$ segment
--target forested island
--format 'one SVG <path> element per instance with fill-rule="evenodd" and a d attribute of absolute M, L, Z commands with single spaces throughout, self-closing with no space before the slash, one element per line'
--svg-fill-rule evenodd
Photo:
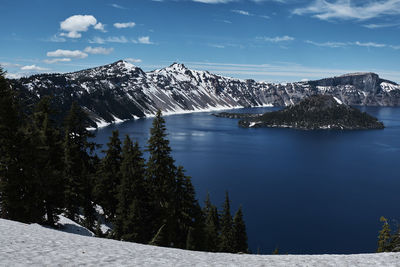
<path fill-rule="evenodd" d="M 250 114 L 228 113 L 225 112 L 213 115 L 219 117 L 240 119 L 239 126 L 247 128 L 265 127 L 292 128 L 305 130 L 326 129 L 349 130 L 383 129 L 385 125 L 374 117 L 353 107 L 344 104 L 339 100 L 334 97 L 327 95 L 313 95 L 303 100 L 298 104 L 289 106 L 282 110 L 271 112 L 267 112 L 263 114 Z"/>

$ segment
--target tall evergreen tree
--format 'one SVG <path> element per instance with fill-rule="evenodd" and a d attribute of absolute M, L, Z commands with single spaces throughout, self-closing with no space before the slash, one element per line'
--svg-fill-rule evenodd
<path fill-rule="evenodd" d="M 243 216 L 242 207 L 240 206 L 234 217 L 233 222 L 233 234 L 234 248 L 235 252 L 238 252 L 247 253 L 248 251 L 247 236 L 245 223 L 243 219 Z"/>
<path fill-rule="evenodd" d="M 228 192 L 226 192 L 225 200 L 222 213 L 221 216 L 221 228 L 219 244 L 219 250 L 222 252 L 231 252 L 231 253 L 235 252 L 234 244 L 233 239 L 233 223 L 231 214 L 230 209 L 230 202 L 228 194 Z"/>
<path fill-rule="evenodd" d="M 147 243 L 151 238 L 149 197 L 145 177 L 145 161 L 139 147 L 136 141 L 134 145 L 128 135 L 127 135 L 124 141 L 122 152 L 121 175 L 121 183 L 118 189 L 118 202 L 114 227 L 114 231 L 116 239 L 120 239 L 142 243 Z"/>
<path fill-rule="evenodd" d="M 205 250 L 208 251 L 213 252 L 217 252 L 218 250 L 218 245 L 219 223 L 219 219 L 218 212 L 217 208 L 213 205 L 212 205 L 209 194 L 207 194 L 207 195 L 204 208 L 203 207 L 203 212 L 205 219 L 204 234 L 205 238 Z"/>
<path fill-rule="evenodd" d="M 65 192 L 65 204 L 67 215 L 70 219 L 77 220 L 81 207 L 86 218 L 85 225 L 91 228 L 94 224 L 94 208 L 92 203 L 93 197 L 92 193 L 93 189 L 92 172 L 94 168 L 93 163 L 93 154 L 96 144 L 88 140 L 95 135 L 86 129 L 86 124 L 87 118 L 85 112 L 74 102 L 66 117 L 65 121 L 64 132 L 65 136 L 63 145 L 64 149 L 64 176 L 66 181 Z"/>
<path fill-rule="evenodd" d="M 107 150 L 104 150 L 105 156 L 101 162 L 101 166 L 98 172 L 98 181 L 96 182 L 95 193 L 97 203 L 101 205 L 106 215 L 107 215 L 112 221 L 115 215 L 117 206 L 117 193 L 119 185 L 121 180 L 120 175 L 120 170 L 122 158 L 121 153 L 122 151 L 121 146 L 121 142 L 119 138 L 119 134 L 118 130 L 114 130 L 110 139 L 108 144 L 107 142 Z"/>
<path fill-rule="evenodd" d="M 382 228 L 379 232 L 378 241 L 378 245 L 377 252 L 390 252 L 391 250 L 391 238 L 390 231 L 391 233 L 390 226 L 388 223 L 386 218 L 382 216 L 380 219 L 381 222 L 383 222 Z"/>
<path fill-rule="evenodd" d="M 37 204 L 36 197 L 37 181 L 31 180 L 31 174 L 32 166 L 29 157 L 32 150 L 30 141 L 25 134 L 24 129 L 24 117 L 20 110 L 18 98 L 4 76 L 5 72 L 0 67 L 0 196 L 1 216 L 6 219 L 17 220 L 23 222 L 39 222 L 41 212 L 37 210 Z"/>
<path fill-rule="evenodd" d="M 174 220 L 173 216 L 174 212 L 174 198 L 176 179 L 175 181 L 176 168 L 171 154 L 171 150 L 167 136 L 166 132 L 165 121 L 162 117 L 161 111 L 158 111 L 153 121 L 152 127 L 150 131 L 150 137 L 148 141 L 147 151 L 149 152 L 149 158 L 147 164 L 147 180 L 151 189 L 150 193 L 153 200 L 153 231 L 153 235 L 159 230 L 162 225 L 166 225 L 163 229 L 163 235 L 164 240 L 159 240 L 159 245 L 166 246 L 174 246 L 172 238 L 174 234 Z"/>
<path fill-rule="evenodd" d="M 53 226 L 57 220 L 63 206 L 63 202 L 64 198 L 63 194 L 64 190 L 64 182 L 62 174 L 63 166 L 63 159 L 62 140 L 60 132 L 56 127 L 56 124 L 52 117 L 55 112 L 51 107 L 51 97 L 43 97 L 36 106 L 33 116 L 32 132 L 30 134 L 32 141 L 35 145 L 35 154 L 31 161 L 35 163 L 34 174 L 37 176 L 33 179 L 38 179 L 40 183 L 40 188 L 38 188 L 38 194 L 40 191 L 40 195 L 46 214 L 46 223 Z"/>

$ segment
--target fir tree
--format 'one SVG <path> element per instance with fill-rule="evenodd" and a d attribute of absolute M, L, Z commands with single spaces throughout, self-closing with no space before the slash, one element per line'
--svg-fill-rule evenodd
<path fill-rule="evenodd" d="M 207 194 L 205 205 L 203 209 L 203 213 L 205 218 L 204 232 L 205 238 L 205 250 L 208 251 L 213 252 L 217 252 L 218 250 L 218 245 L 219 223 L 218 209 L 211 203 L 210 196 L 211 195 Z"/>
<path fill-rule="evenodd" d="M 64 203 L 64 198 L 63 194 L 64 190 L 64 181 L 62 176 L 63 164 L 63 158 L 62 143 L 60 131 L 56 128 L 56 124 L 52 117 L 55 112 L 51 107 L 51 97 L 43 97 L 36 106 L 33 116 L 33 120 L 32 131 L 30 135 L 35 148 L 35 155 L 31 160 L 35 163 L 34 174 L 37 176 L 33 178 L 39 180 L 40 186 L 37 193 L 40 193 L 40 200 L 43 204 L 46 215 L 46 223 L 49 225 L 54 225 L 58 218 Z"/>
<path fill-rule="evenodd" d="M 219 244 L 219 250 L 222 252 L 231 252 L 231 253 L 235 252 L 234 244 L 233 239 L 233 223 L 231 214 L 230 209 L 230 202 L 228 194 L 226 191 L 226 195 L 222 213 L 221 218 L 221 230 Z"/>
<path fill-rule="evenodd" d="M 235 252 L 238 252 L 247 253 L 248 251 L 247 236 L 245 223 L 243 219 L 242 207 L 240 206 L 234 217 L 233 222 L 233 234 L 234 248 Z"/>
<path fill-rule="evenodd" d="M 145 161 L 139 147 L 138 143 L 133 144 L 129 136 L 126 136 L 122 152 L 121 175 L 121 183 L 118 189 L 118 203 L 114 227 L 114 233 L 117 239 L 120 239 L 142 243 L 148 242 L 151 237 L 150 218 L 149 196 L 145 178 Z"/>
<path fill-rule="evenodd" d="M 67 115 L 65 121 L 65 127 L 64 132 L 65 136 L 63 145 L 64 149 L 64 175 L 66 183 L 65 190 L 65 205 L 68 217 L 73 220 L 78 220 L 78 215 L 81 207 L 86 218 L 85 225 L 91 228 L 94 224 L 94 208 L 92 203 L 93 197 L 93 180 L 94 158 L 92 154 L 96 146 L 96 144 L 87 140 L 95 136 L 91 132 L 86 129 L 86 125 L 87 117 L 83 110 L 75 103 L 73 103 L 70 110 Z"/>
<path fill-rule="evenodd" d="M 168 246 L 173 246 L 173 237 L 175 228 L 174 225 L 174 207 L 175 179 L 176 169 L 173 158 L 171 156 L 171 150 L 168 139 L 166 137 L 165 121 L 161 115 L 161 111 L 158 111 L 153 121 L 152 127 L 150 131 L 150 137 L 148 141 L 147 151 L 149 152 L 149 158 L 147 164 L 146 178 L 151 189 L 150 193 L 153 200 L 153 216 L 152 220 L 153 224 L 153 233 L 162 227 L 160 226 L 165 224 L 164 235 L 164 243 L 159 245 Z"/>
<path fill-rule="evenodd" d="M 37 209 L 38 201 L 36 191 L 38 187 L 38 181 L 33 179 L 31 171 L 35 168 L 30 157 L 34 149 L 31 141 L 26 135 L 24 131 L 24 117 L 20 111 L 18 99 L 16 95 L 4 76 L 5 74 L 0 67 L 0 197 L 1 215 L 3 218 L 25 222 L 40 222 L 40 218 L 42 211 Z"/>
<path fill-rule="evenodd" d="M 398 224 L 396 233 L 391 237 L 391 245 L 390 243 L 391 251 L 394 252 L 400 252 L 400 224 L 399 226 Z"/>
<path fill-rule="evenodd" d="M 390 252 L 391 250 L 391 238 L 390 231 L 391 233 L 390 226 L 388 223 L 386 218 L 382 216 L 380 219 L 381 222 L 383 222 L 382 228 L 379 232 L 378 241 L 378 245 L 377 252 Z"/>
<path fill-rule="evenodd" d="M 98 180 L 96 184 L 95 190 L 95 194 L 97 202 L 103 209 L 108 218 L 113 219 L 115 215 L 117 206 L 117 190 L 121 180 L 120 175 L 120 170 L 122 158 L 121 155 L 121 142 L 119 138 L 119 134 L 118 130 L 114 130 L 110 139 L 108 144 L 107 142 L 107 150 L 104 150 L 105 156 L 101 162 L 101 166 L 98 172 Z"/>

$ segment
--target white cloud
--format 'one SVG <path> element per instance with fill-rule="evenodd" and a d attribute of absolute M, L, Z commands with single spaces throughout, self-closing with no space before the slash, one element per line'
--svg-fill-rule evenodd
<path fill-rule="evenodd" d="M 325 47 L 335 48 L 344 47 L 348 45 L 348 43 L 338 42 L 325 42 L 321 43 L 308 40 L 306 40 L 305 43 L 311 44 L 316 46 Z"/>
<path fill-rule="evenodd" d="M 298 8 L 293 11 L 293 14 L 299 15 L 310 14 L 319 19 L 324 20 L 331 20 L 335 19 L 348 20 L 354 19 L 359 20 L 366 20 L 387 15 L 396 15 L 400 14 L 400 0 L 365 1 L 361 4 L 356 4 L 351 0 L 337 0 L 333 1 L 323 0 L 316 0 L 310 5 L 303 8 Z"/>
<path fill-rule="evenodd" d="M 128 9 L 120 5 L 114 3 L 110 5 L 113 7 L 119 9 Z"/>
<path fill-rule="evenodd" d="M 152 44 L 154 43 L 150 41 L 150 37 L 148 36 L 142 36 L 144 37 L 139 37 L 137 42 L 141 44 Z"/>
<path fill-rule="evenodd" d="M 28 71 L 45 71 L 50 69 L 40 67 L 36 65 L 27 65 L 22 67 L 21 66 L 21 70 Z"/>
<path fill-rule="evenodd" d="M 49 64 L 53 64 L 59 62 L 69 62 L 72 60 L 69 58 L 56 58 L 52 59 L 47 59 L 43 60 L 44 63 Z"/>
<path fill-rule="evenodd" d="M 115 49 L 111 48 L 97 47 L 93 47 L 89 46 L 84 49 L 84 52 L 91 54 L 100 54 L 107 55 L 111 53 Z"/>
<path fill-rule="evenodd" d="M 114 27 L 119 28 L 117 29 L 126 28 L 131 28 L 135 26 L 136 25 L 135 22 L 127 22 L 123 23 L 114 23 Z"/>
<path fill-rule="evenodd" d="M 222 49 L 226 47 L 224 45 L 216 44 L 209 44 L 210 48 L 211 47 Z"/>
<path fill-rule="evenodd" d="M 127 58 L 124 60 L 132 63 L 140 63 L 143 61 L 140 59 L 131 58 Z"/>
<path fill-rule="evenodd" d="M 48 39 L 47 40 L 47 41 L 54 42 L 65 42 L 66 40 L 65 38 L 61 37 L 56 34 L 52 36 Z"/>
<path fill-rule="evenodd" d="M 79 50 L 66 50 L 58 49 L 54 51 L 47 52 L 47 56 L 50 57 L 55 57 L 72 58 L 85 58 L 89 55 Z"/>
<path fill-rule="evenodd" d="M 370 24 L 362 25 L 365 27 L 371 29 L 377 29 L 382 28 L 393 27 L 400 26 L 400 24 L 398 23 L 389 23 L 387 24 Z"/>
<path fill-rule="evenodd" d="M 374 47 L 379 48 L 386 47 L 386 45 L 384 44 L 372 42 L 368 42 L 364 43 L 357 41 L 353 43 L 353 44 L 357 46 L 368 47 Z"/>
<path fill-rule="evenodd" d="M 290 36 L 284 35 L 286 36 L 269 37 L 257 37 L 257 39 L 262 40 L 267 42 L 271 42 L 275 43 L 282 42 L 292 41 L 296 38 Z"/>
<path fill-rule="evenodd" d="M 21 67 L 21 66 L 20 64 L 5 62 L 0 62 L 0 66 L 2 67 L 9 68 Z"/>
<path fill-rule="evenodd" d="M 105 25 L 99 22 L 94 26 L 94 29 L 99 30 L 103 32 L 106 32 L 105 27 Z"/>
<path fill-rule="evenodd" d="M 129 41 L 126 37 L 122 36 L 112 36 L 105 38 L 106 39 L 99 37 L 94 37 L 94 38 L 89 40 L 89 43 L 100 44 L 104 44 L 108 42 L 113 43 L 128 43 Z"/>
<path fill-rule="evenodd" d="M 242 15 L 248 16 L 252 16 L 254 15 L 249 12 L 244 10 L 231 10 L 232 12 Z"/>
<path fill-rule="evenodd" d="M 81 32 L 85 32 L 92 26 L 97 30 L 105 31 L 104 30 L 104 25 L 101 23 L 96 21 L 98 20 L 93 16 L 91 15 L 73 15 L 68 18 L 60 23 L 60 29 L 66 32 L 64 32 L 59 35 L 64 36 L 71 38 L 79 38 L 82 36 Z"/>

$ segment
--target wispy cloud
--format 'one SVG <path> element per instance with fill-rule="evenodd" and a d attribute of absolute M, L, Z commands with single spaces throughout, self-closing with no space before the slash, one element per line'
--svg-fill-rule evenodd
<path fill-rule="evenodd" d="M 400 23 L 388 23 L 384 24 L 367 24 L 362 26 L 370 29 L 378 29 L 382 28 L 395 27 L 400 26 Z"/>
<path fill-rule="evenodd" d="M 131 28 L 135 26 L 137 24 L 134 22 L 126 22 L 122 23 L 115 23 L 113 24 L 115 28 L 121 29 L 122 28 Z"/>
<path fill-rule="evenodd" d="M 47 55 L 49 57 L 53 57 L 70 58 L 85 58 L 89 55 L 79 50 L 70 50 L 56 49 L 58 50 L 47 52 L 46 56 Z"/>
<path fill-rule="evenodd" d="M 132 63 L 140 63 L 143 61 L 141 59 L 131 58 L 127 58 L 124 60 Z"/>
<path fill-rule="evenodd" d="M 21 70 L 28 71 L 46 71 L 50 69 L 46 68 L 40 67 L 36 65 L 25 65 L 27 66 L 23 66 L 22 65 Z"/>
<path fill-rule="evenodd" d="M 222 49 L 226 47 L 224 45 L 216 44 L 208 44 L 208 46 L 215 48 L 217 48 Z"/>
<path fill-rule="evenodd" d="M 247 11 L 243 10 L 239 10 L 235 9 L 236 10 L 231 10 L 231 12 L 246 16 L 253 16 L 253 14 Z"/>
<path fill-rule="evenodd" d="M 233 2 L 236 0 L 193 0 L 191 1 L 196 2 L 210 4 L 221 4 L 221 3 L 223 4 L 231 2 Z"/>
<path fill-rule="evenodd" d="M 104 44 L 108 42 L 109 43 L 127 43 L 130 41 L 124 36 L 111 36 L 106 38 L 98 37 L 94 37 L 94 38 L 89 40 L 89 43 L 96 44 Z"/>
<path fill-rule="evenodd" d="M 345 20 L 366 20 L 387 15 L 396 15 L 400 14 L 400 0 L 365 1 L 362 1 L 363 4 L 356 4 L 355 1 L 349 0 L 337 0 L 333 1 L 323 0 L 315 0 L 314 2 L 306 7 L 298 8 L 293 11 L 293 14 L 300 15 L 311 14 L 312 16 L 322 20 L 332 20 L 336 19 Z"/>
<path fill-rule="evenodd" d="M 115 49 L 111 48 L 97 47 L 93 47 L 89 46 L 84 49 L 84 52 L 91 54 L 100 54 L 107 55 L 111 53 Z"/>
<path fill-rule="evenodd" d="M 154 44 L 151 40 L 150 42 L 150 37 L 148 36 L 142 36 L 144 37 L 140 37 L 137 39 L 137 43 L 144 44 Z M 133 40 L 134 42 L 136 41 L 134 40 Z"/>
<path fill-rule="evenodd" d="M 114 3 L 109 5 L 111 6 L 118 9 L 127 9 L 127 8 L 117 4 Z"/>
<path fill-rule="evenodd" d="M 309 40 L 307 40 L 304 42 L 315 46 L 325 47 L 336 48 L 341 48 L 345 47 L 354 46 L 373 48 L 383 48 L 388 47 L 394 49 L 398 46 L 380 43 L 372 42 L 362 42 L 358 41 L 352 42 L 316 42 Z"/>
<path fill-rule="evenodd" d="M 52 59 L 46 59 L 42 61 L 47 64 L 52 64 L 60 62 L 69 62 L 72 60 L 69 58 L 56 58 Z"/>
<path fill-rule="evenodd" d="M 269 37 L 257 37 L 256 39 L 268 42 L 276 43 L 281 42 L 286 42 L 295 40 L 295 38 L 287 35 L 283 36 Z"/>

